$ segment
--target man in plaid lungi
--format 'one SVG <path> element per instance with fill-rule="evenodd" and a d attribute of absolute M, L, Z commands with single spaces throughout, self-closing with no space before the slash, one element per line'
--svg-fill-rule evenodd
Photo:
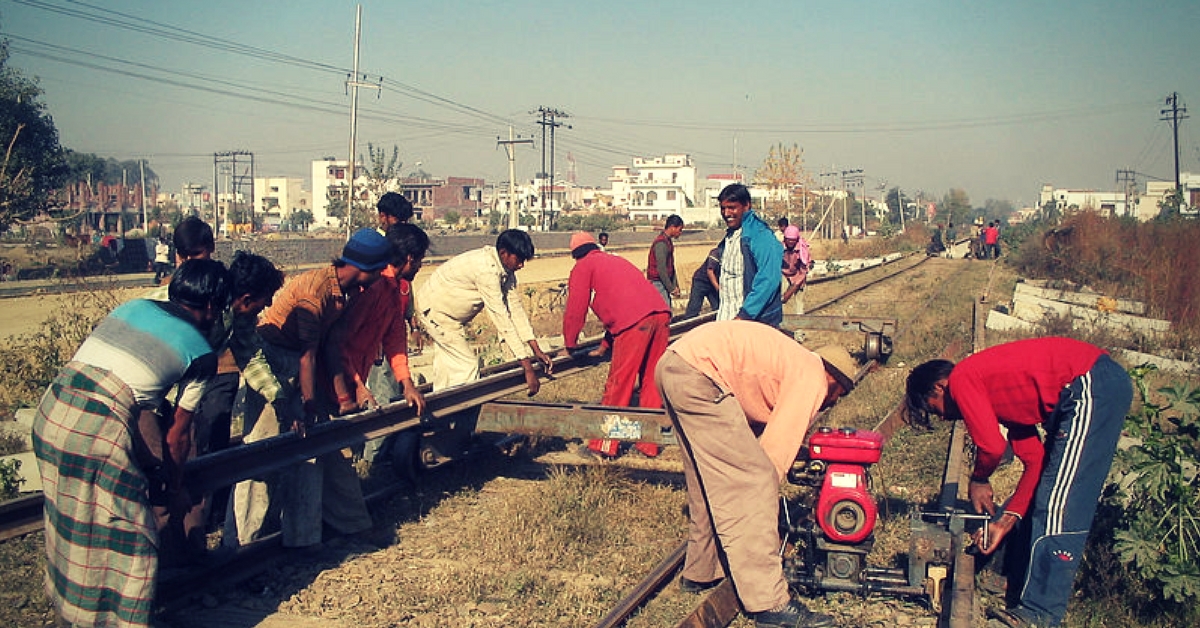
<path fill-rule="evenodd" d="M 51 384 L 38 407 L 33 427 L 34 445 L 45 494 L 45 542 L 47 553 L 47 591 L 61 617 L 74 626 L 149 626 L 158 561 L 156 551 L 159 542 L 151 509 L 152 499 L 184 507 L 191 502 L 183 487 L 182 467 L 193 451 L 192 417 L 217 362 L 204 333 L 228 302 L 228 276 L 223 264 L 209 260 L 190 260 L 179 267 L 171 284 L 169 303 L 138 299 L 119 306 L 101 322 Z M 172 417 L 154 416 L 169 389 L 178 385 Z"/>

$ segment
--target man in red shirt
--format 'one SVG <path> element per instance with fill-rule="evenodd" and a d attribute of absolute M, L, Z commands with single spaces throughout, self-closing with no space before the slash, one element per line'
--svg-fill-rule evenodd
<path fill-rule="evenodd" d="M 654 378 L 654 370 L 668 343 L 670 315 L 669 309 L 651 284 L 632 263 L 623 258 L 601 251 L 592 236 L 585 232 L 575 232 L 570 239 L 571 254 L 576 261 L 569 278 L 567 303 L 563 319 L 564 354 L 575 348 L 590 306 L 605 328 L 605 340 L 595 354 L 600 355 L 609 344 L 612 348 L 612 360 L 601 403 L 605 405 L 630 406 L 635 386 L 640 381 L 639 408 L 662 408 L 661 400 Z M 657 455 L 657 447 L 650 443 L 639 443 L 638 449 L 649 456 Z"/>
<path fill-rule="evenodd" d="M 1029 559 L 1023 574 L 1009 574 L 1009 593 L 1020 602 L 997 615 L 1011 626 L 1056 626 L 1063 620 L 1074 577 L 1132 397 L 1132 386 L 1127 373 L 1100 348 L 1069 338 L 1037 338 L 999 345 L 970 356 L 958 364 L 938 359 L 917 366 L 907 378 L 906 401 L 910 421 L 927 424 L 927 413 L 951 420 L 963 419 L 978 451 L 969 487 L 970 501 L 977 512 L 997 513 L 989 480 L 1009 444 L 1025 467 L 1016 489 L 990 527 L 991 544 L 979 548 L 986 555 L 994 551 L 1016 529 L 1028 534 L 1030 545 L 1011 547 Z M 1045 443 L 1039 436 L 1039 426 L 1045 432 Z"/>
<path fill-rule="evenodd" d="M 998 259 L 1000 255 L 999 240 L 999 221 L 993 221 L 988 224 L 983 233 L 986 252 L 986 257 L 992 259 Z"/>
<path fill-rule="evenodd" d="M 681 293 L 677 279 L 674 261 L 674 245 L 673 240 L 679 238 L 683 229 L 683 221 L 681 217 L 673 214 L 667 218 L 664 228 L 653 242 L 649 252 L 646 272 L 646 276 L 670 309 L 672 297 L 678 297 Z"/>
<path fill-rule="evenodd" d="M 411 305 L 412 280 L 421 268 L 430 240 L 420 227 L 405 223 L 393 223 L 386 229 L 386 237 L 392 248 L 393 259 L 381 273 L 380 279 L 350 301 L 346 312 L 333 327 L 326 345 L 333 397 L 337 402 L 339 414 L 347 414 L 378 405 L 376 391 L 369 390 L 367 384 L 371 369 L 381 352 L 404 399 L 420 414 L 424 412 L 425 400 L 413 381 L 408 364 L 407 320 Z M 389 388 L 383 402 L 393 400 Z"/>

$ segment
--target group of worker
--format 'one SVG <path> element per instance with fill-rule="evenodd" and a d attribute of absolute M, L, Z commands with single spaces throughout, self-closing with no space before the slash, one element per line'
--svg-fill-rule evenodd
<path fill-rule="evenodd" d="M 237 485 L 230 496 L 188 496 L 182 470 L 189 458 L 228 446 L 231 421 L 240 419 L 247 443 L 260 440 L 401 398 L 422 414 L 426 402 L 408 367 L 409 332 L 418 325 L 433 345 L 432 389 L 440 390 L 479 378 L 479 361 L 464 328 L 484 309 L 525 374 L 529 395 L 539 392 L 538 367 L 551 374 L 555 359 L 540 346 L 516 290 L 516 273 L 536 252 L 525 231 L 504 230 L 494 244 L 458 255 L 440 265 L 414 295 L 412 283 L 429 249 L 429 237 L 410 221 L 413 206 L 400 194 L 386 193 L 379 201 L 380 228 L 355 231 L 333 262 L 289 279 L 264 257 L 239 251 L 228 266 L 213 260 L 212 229 L 196 218 L 184 220 L 173 234 L 178 265 L 169 284 L 117 308 L 99 324 L 47 390 L 35 416 L 34 443 L 45 490 L 47 589 L 61 618 L 73 626 L 149 626 L 159 562 L 202 555 L 209 509 L 226 511 L 223 543 L 234 548 L 278 527 L 287 547 L 320 547 L 323 525 L 343 534 L 362 534 L 374 527 L 350 460 L 337 451 Z M 802 290 L 812 257 L 797 228 L 781 224 L 778 236 L 752 209 L 749 188 L 734 183 L 718 195 L 726 233 L 693 278 L 693 300 L 699 277 L 717 317 L 668 346 L 672 299 L 681 294 L 674 268 L 674 244 L 683 222 L 672 216 L 650 248 L 645 273 L 582 231 L 569 239 L 572 258 L 560 356 L 576 351 L 589 307 L 606 330 L 595 355 L 613 354 L 601 404 L 665 408 L 675 430 L 688 486 L 688 553 L 679 582 L 683 591 L 700 592 L 730 578 L 745 611 L 759 627 L 834 626 L 832 616 L 811 611 L 789 590 L 778 551 L 778 491 L 817 413 L 853 390 L 859 364 L 836 344 L 810 350 L 780 332 L 785 306 Z M 1013 625 L 1056 625 L 1061 616 L 1130 393 L 1128 378 L 1101 350 L 1067 339 L 1039 339 L 990 348 L 958 364 L 935 360 L 912 370 L 906 394 L 910 418 L 920 424 L 930 414 L 965 421 L 979 449 L 970 500 L 982 512 L 997 513 L 988 481 L 1009 441 L 1026 466 L 1020 483 L 993 526 L 988 553 L 1019 531 L 1030 538 L 1028 575 L 1014 605 L 1001 619 Z M 391 372 L 384 387 L 374 383 L 373 368 Z M 658 454 L 652 443 L 637 444 L 643 454 Z M 1038 425 L 1047 431 L 1045 447 L 1037 438 Z"/>

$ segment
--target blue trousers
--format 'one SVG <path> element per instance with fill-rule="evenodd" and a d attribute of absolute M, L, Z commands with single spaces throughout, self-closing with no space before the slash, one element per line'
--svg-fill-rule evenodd
<path fill-rule="evenodd" d="M 1062 621 L 1095 512 L 1132 399 L 1132 387 L 1128 373 L 1105 354 L 1099 358 L 1091 370 L 1075 379 L 1062 392 L 1058 403 L 1045 425 L 1047 456 L 1032 506 L 1025 524 L 1029 526 L 1028 566 L 1019 595 L 1021 606 L 1038 614 L 1042 623 L 1055 626 Z"/>

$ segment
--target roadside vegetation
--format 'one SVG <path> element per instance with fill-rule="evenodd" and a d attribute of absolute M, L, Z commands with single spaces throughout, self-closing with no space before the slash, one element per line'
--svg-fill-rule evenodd
<path fill-rule="evenodd" d="M 1135 384 L 1135 400 L 1125 425 L 1125 438 L 1117 457 L 1088 544 L 1068 624 L 1072 626 L 1200 626 L 1200 473 L 1200 376 L 1162 373 L 1150 365 L 1128 365 Z M 1126 219 L 1106 219 L 1085 211 L 1052 226 L 1037 223 L 1009 229 L 1006 238 L 1011 263 L 1023 277 L 1060 281 L 1063 287 L 1086 286 L 1110 297 L 1145 301 L 1150 316 L 1171 320 L 1173 330 L 1161 338 L 1122 338 L 1102 330 L 1073 327 L 1067 320 L 1050 318 L 1043 325 L 1044 334 L 1068 335 L 1109 348 L 1125 347 L 1196 363 L 1200 341 L 1200 259 L 1193 244 L 1200 235 L 1200 223 L 1177 218 L 1141 223 Z"/>

